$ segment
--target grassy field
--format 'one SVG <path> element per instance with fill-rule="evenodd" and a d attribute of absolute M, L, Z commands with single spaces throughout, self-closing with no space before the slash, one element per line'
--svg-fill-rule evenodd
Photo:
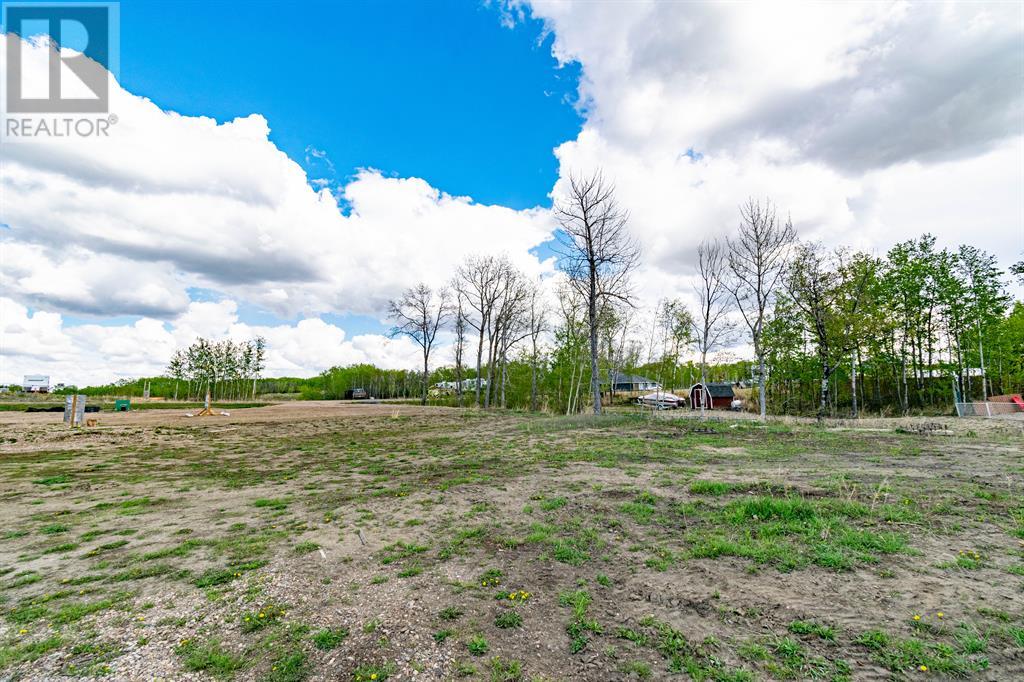
<path fill-rule="evenodd" d="M 0 678 L 347 680 L 423 679 L 532 680 L 684 679 L 734 681 L 765 679 L 1024 679 L 1024 432 L 1019 424 L 908 421 L 847 428 L 723 419 L 705 424 L 673 415 L 571 418 L 394 406 L 290 403 L 201 420 L 166 411 L 104 416 L 98 429 L 68 431 L 56 415 L 0 414 Z"/>

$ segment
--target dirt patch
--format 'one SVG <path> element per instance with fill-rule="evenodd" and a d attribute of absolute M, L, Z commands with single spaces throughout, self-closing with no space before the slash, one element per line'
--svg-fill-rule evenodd
<path fill-rule="evenodd" d="M 942 437 L 907 420 L 823 427 L 789 420 L 768 424 L 722 419 L 707 433 L 665 417 L 560 418 L 340 402 L 289 404 L 242 410 L 225 417 L 191 418 L 169 411 L 103 414 L 99 427 L 71 432 L 52 414 L 0 413 L 0 600 L 0 675 L 27 680 L 104 676 L 108 679 L 530 679 L 656 679 L 678 672 L 696 679 L 885 679 L 924 673 L 997 680 L 1024 676 L 1024 447 L 1007 430 L 942 427 Z"/>

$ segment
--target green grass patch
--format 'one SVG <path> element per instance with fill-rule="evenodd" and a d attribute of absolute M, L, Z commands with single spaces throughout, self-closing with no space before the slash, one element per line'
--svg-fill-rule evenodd
<path fill-rule="evenodd" d="M 278 511 L 287 509 L 289 502 L 286 498 L 260 498 L 253 501 L 253 506 L 259 508 L 263 508 Z"/>
<path fill-rule="evenodd" d="M 65 484 L 71 482 L 72 478 L 69 474 L 59 474 L 34 480 L 33 483 L 35 484 L 48 486 Z"/>
<path fill-rule="evenodd" d="M 0 670 L 20 663 L 32 662 L 43 656 L 59 649 L 64 643 L 60 635 L 53 635 L 44 639 L 17 644 L 9 643 L 0 645 Z"/>
<path fill-rule="evenodd" d="M 788 630 L 794 634 L 807 635 L 814 635 L 824 640 L 831 641 L 835 641 L 835 630 L 830 626 L 812 621 L 794 620 L 788 626 Z"/>
<path fill-rule="evenodd" d="M 967 677 L 988 667 L 986 658 L 979 656 L 972 656 L 957 652 L 952 646 L 941 642 L 928 642 L 915 638 L 897 638 L 877 629 L 863 633 L 856 638 L 855 643 L 868 649 L 872 660 L 896 674 L 914 670 L 922 672 L 922 665 L 927 671 L 948 675 L 952 677 Z"/>
<path fill-rule="evenodd" d="M 293 649 L 278 656 L 272 660 L 269 672 L 262 678 L 268 682 L 299 682 L 305 679 L 308 674 L 308 664 L 306 654 L 300 649 Z"/>
<path fill-rule="evenodd" d="M 563 507 L 567 504 L 567 498 L 563 497 L 556 497 L 554 498 L 546 499 L 540 502 L 540 508 L 545 511 L 551 511 L 559 509 Z"/>
<path fill-rule="evenodd" d="M 495 619 L 495 624 L 498 628 L 507 629 L 522 627 L 523 619 L 521 614 L 514 610 L 511 609 L 500 612 Z"/>
<path fill-rule="evenodd" d="M 276 623 L 283 617 L 284 611 L 279 605 L 273 604 L 266 604 L 260 608 L 242 614 L 239 619 L 242 632 L 249 633 L 261 630 Z"/>
<path fill-rule="evenodd" d="M 357 667 L 353 672 L 353 682 L 382 682 L 388 679 L 396 671 L 396 667 L 392 662 L 388 662 L 381 664 L 363 664 Z"/>
<path fill-rule="evenodd" d="M 468 651 L 475 656 L 481 656 L 485 654 L 489 651 L 489 644 L 486 638 L 481 635 L 475 635 L 470 637 L 466 644 Z"/>
<path fill-rule="evenodd" d="M 589 642 L 589 633 L 601 634 L 602 629 L 597 621 L 587 618 L 587 611 L 592 599 L 588 592 L 582 589 L 571 591 L 559 594 L 559 605 L 563 607 L 570 607 L 572 611 L 572 616 L 566 627 L 566 632 L 570 640 L 570 653 L 575 654 L 583 650 Z"/>
<path fill-rule="evenodd" d="M 183 666 L 189 671 L 203 671 L 219 677 L 230 677 L 237 671 L 246 667 L 246 656 L 225 651 L 219 640 L 213 639 L 202 641 L 186 639 L 174 650 L 182 659 Z"/>
<path fill-rule="evenodd" d="M 386 546 L 382 549 L 380 563 L 384 565 L 388 565 L 417 555 L 426 552 L 430 547 L 414 543 L 407 543 L 403 541 L 399 541 Z"/>
<path fill-rule="evenodd" d="M 320 545 L 311 541 L 306 541 L 299 543 L 294 547 L 293 552 L 300 555 L 308 554 L 316 551 L 320 549 Z"/>
<path fill-rule="evenodd" d="M 311 640 L 318 649 L 326 651 L 336 648 L 349 634 L 348 628 L 329 628 L 318 631 L 311 636 Z"/>

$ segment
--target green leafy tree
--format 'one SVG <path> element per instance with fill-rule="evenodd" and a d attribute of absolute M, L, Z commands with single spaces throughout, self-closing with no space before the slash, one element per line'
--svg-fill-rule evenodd
<path fill-rule="evenodd" d="M 833 373 L 856 345 L 856 320 L 872 272 L 862 264 L 870 262 L 863 258 L 850 260 L 843 251 L 827 252 L 820 244 L 807 243 L 797 246 L 786 281 L 786 289 L 789 297 L 799 314 L 798 318 L 814 343 L 820 370 L 820 381 L 818 419 L 823 420 L 828 411 L 830 383 Z"/>

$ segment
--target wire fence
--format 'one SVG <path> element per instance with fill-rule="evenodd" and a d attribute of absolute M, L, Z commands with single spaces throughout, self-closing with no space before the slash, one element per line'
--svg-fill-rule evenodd
<path fill-rule="evenodd" d="M 1024 412 L 1020 406 L 1012 402 L 982 402 L 956 402 L 956 409 L 959 417 L 996 417 L 1017 414 Z"/>

